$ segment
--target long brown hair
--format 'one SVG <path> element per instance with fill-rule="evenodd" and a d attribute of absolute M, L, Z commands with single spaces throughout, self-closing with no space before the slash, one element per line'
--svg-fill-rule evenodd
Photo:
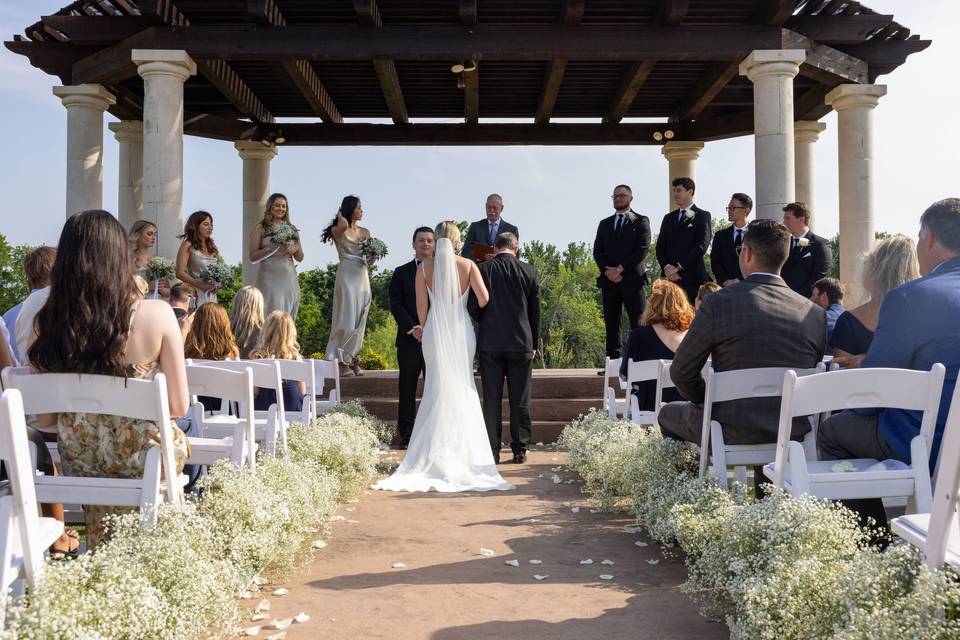
<path fill-rule="evenodd" d="M 287 204 L 287 210 L 283 221 L 293 226 L 290 220 L 290 209 L 289 200 L 283 193 L 273 193 L 268 197 L 260 224 L 261 229 L 266 233 L 271 231 L 274 225 L 273 218 L 272 209 L 275 203 L 279 199 L 284 199 Z"/>
<path fill-rule="evenodd" d="M 204 240 L 199 237 L 199 226 L 204 220 L 208 218 L 213 222 L 213 215 L 206 211 L 199 210 L 192 213 L 189 217 L 185 225 L 183 234 L 178 237 L 189 242 L 192 248 L 200 251 L 212 256 L 219 256 L 219 251 L 212 237 Z"/>
<path fill-rule="evenodd" d="M 694 312 L 683 289 L 674 283 L 664 279 L 657 279 L 652 286 L 651 294 L 647 301 L 645 310 L 640 320 L 640 325 L 647 326 L 661 323 L 666 329 L 674 331 L 686 331 L 692 323 L 694 316 Z"/>
<path fill-rule="evenodd" d="M 135 283 L 127 234 L 116 218 L 104 210 L 88 210 L 69 217 L 63 227 L 52 271 L 49 298 L 36 317 L 35 324 L 38 336 L 28 351 L 29 362 L 39 371 L 88 373 L 121 376 L 126 374 L 125 352 L 133 306 L 141 295 Z"/>
<path fill-rule="evenodd" d="M 184 346 L 185 357 L 210 360 L 220 360 L 237 359 L 239 355 L 239 350 L 232 332 L 228 316 L 224 308 L 217 303 L 209 302 L 200 306 L 195 313 L 193 323 Z"/>

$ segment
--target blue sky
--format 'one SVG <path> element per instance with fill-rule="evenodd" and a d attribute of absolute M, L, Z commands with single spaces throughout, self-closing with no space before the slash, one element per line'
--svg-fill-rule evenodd
<path fill-rule="evenodd" d="M 333 216 L 342 196 L 351 192 L 361 196 L 366 214 L 364 224 L 392 248 L 383 265 L 391 268 L 410 258 L 410 235 L 415 227 L 448 219 L 480 220 L 486 194 L 499 191 L 505 200 L 504 218 L 520 227 L 522 241 L 535 239 L 564 246 L 570 241 L 592 241 L 598 219 L 611 213 L 609 194 L 616 183 L 631 184 L 635 193 L 634 209 L 651 217 L 654 229 L 667 211 L 667 163 L 657 147 L 355 147 L 281 148 L 271 167 L 271 187 L 289 195 L 292 219 L 303 230 L 306 269 L 335 260 L 335 249 L 318 241 L 322 228 Z M 954 80 L 960 48 L 952 31 L 960 21 L 960 4 L 953 0 L 898 1 L 870 0 L 866 4 L 880 13 L 893 13 L 899 21 L 934 44 L 892 74 L 879 78 L 889 89 L 875 113 L 877 140 L 877 229 L 916 235 L 919 214 L 934 200 L 959 195 L 957 149 L 960 144 L 960 85 Z M 55 244 L 64 218 L 66 112 L 50 90 L 59 81 L 30 66 L 27 60 L 4 49 L 0 53 L 0 130 L 4 148 L 0 187 L 8 203 L 0 229 L 12 243 Z M 239 261 L 241 236 L 241 161 L 231 143 L 187 137 L 185 142 L 184 213 L 203 208 L 215 215 L 215 239 L 228 260 Z M 752 136 L 707 144 L 697 165 L 697 204 L 719 215 L 733 191 L 754 192 Z M 832 114 L 823 119 L 828 127 L 817 146 L 816 231 L 828 236 L 837 232 L 836 117 Z M 0 1 L 0 33 L 6 41 L 40 16 L 58 10 L 67 0 Z M 118 149 L 111 133 L 105 129 L 104 207 L 116 209 Z"/>

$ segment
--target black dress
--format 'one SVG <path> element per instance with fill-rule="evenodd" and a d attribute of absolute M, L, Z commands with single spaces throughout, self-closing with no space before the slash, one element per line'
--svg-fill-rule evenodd
<path fill-rule="evenodd" d="M 623 354 L 620 371 L 621 378 L 627 378 L 628 360 L 642 361 L 647 360 L 672 360 L 675 354 L 660 339 L 652 326 L 638 326 L 632 330 Z M 656 381 L 634 382 L 632 392 L 638 399 L 640 411 L 654 411 L 656 398 Z M 684 400 L 675 388 L 664 389 L 661 400 L 665 402 L 679 401 Z"/>
<path fill-rule="evenodd" d="M 867 353 L 874 337 L 874 332 L 867 329 L 850 311 L 845 311 L 837 319 L 829 344 L 830 348 L 838 348 L 852 355 L 861 355 Z"/>
<path fill-rule="evenodd" d="M 302 411 L 303 401 L 303 397 L 300 393 L 299 382 L 294 380 L 282 380 L 284 412 L 298 412 Z M 268 389 L 260 388 L 254 400 L 254 406 L 256 410 L 268 410 L 271 405 L 276 403 L 276 392 L 272 389 Z"/>

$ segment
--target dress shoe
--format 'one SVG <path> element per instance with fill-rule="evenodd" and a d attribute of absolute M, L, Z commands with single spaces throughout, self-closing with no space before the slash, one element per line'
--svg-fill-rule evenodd
<path fill-rule="evenodd" d="M 524 464 L 527 460 L 527 456 L 526 452 L 518 452 L 514 453 L 512 461 L 515 464 Z"/>
<path fill-rule="evenodd" d="M 498 465 L 501 463 L 500 454 L 499 452 L 494 452 L 493 454 L 493 458 L 496 465 Z"/>

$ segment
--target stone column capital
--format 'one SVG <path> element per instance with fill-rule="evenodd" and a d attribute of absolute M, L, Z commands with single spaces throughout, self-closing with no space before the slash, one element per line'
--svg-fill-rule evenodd
<path fill-rule="evenodd" d="M 827 124 L 817 121 L 795 121 L 794 126 L 795 142 L 807 142 L 814 143 L 818 141 L 820 133 L 825 130 Z"/>
<path fill-rule="evenodd" d="M 183 81 L 197 73 L 197 65 L 185 50 L 168 50 L 134 49 L 131 54 L 132 61 L 138 65 L 138 74 L 144 78 L 151 76 L 171 76 Z"/>
<path fill-rule="evenodd" d="M 265 145 L 261 141 L 241 140 L 234 143 L 235 148 L 239 153 L 242 160 L 272 160 L 279 152 L 274 144 Z"/>
<path fill-rule="evenodd" d="M 122 143 L 127 142 L 138 143 L 142 143 L 143 139 L 143 122 L 138 120 L 126 120 L 124 121 L 108 123 L 109 130 L 113 132 L 116 140 Z"/>
<path fill-rule="evenodd" d="M 834 110 L 839 111 L 856 107 L 871 109 L 877 107 L 880 97 L 886 96 L 887 90 L 886 85 L 843 84 L 838 86 L 828 93 L 825 99 L 825 104 L 832 106 Z"/>
<path fill-rule="evenodd" d="M 695 160 L 699 158 L 700 151 L 704 148 L 704 142 L 694 141 L 671 141 L 664 144 L 661 149 L 661 152 L 668 161 L 681 160 Z"/>
<path fill-rule="evenodd" d="M 78 107 L 94 109 L 104 112 L 112 105 L 116 103 L 116 98 L 101 85 L 97 84 L 84 84 L 69 86 L 53 86 L 53 94 L 61 99 L 63 106 L 67 108 Z"/>
<path fill-rule="evenodd" d="M 772 76 L 792 78 L 796 76 L 799 70 L 799 66 L 804 62 L 807 53 L 802 49 L 784 49 L 780 50 L 755 50 L 742 61 L 739 68 L 739 75 L 748 77 L 753 83 L 760 77 Z"/>

